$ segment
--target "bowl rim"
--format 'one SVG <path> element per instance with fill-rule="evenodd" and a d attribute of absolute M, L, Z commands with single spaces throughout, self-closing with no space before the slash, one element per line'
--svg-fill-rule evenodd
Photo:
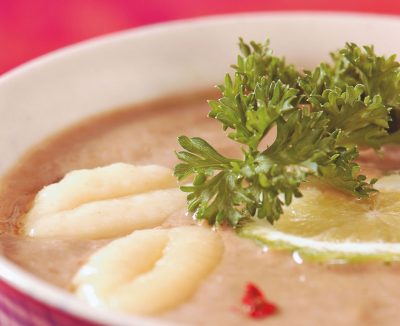
<path fill-rule="evenodd" d="M 130 28 L 104 34 L 73 43 L 48 52 L 33 58 L 7 71 L 0 75 L 0 83 L 6 82 L 9 78 L 13 78 L 20 74 L 25 73 L 39 65 L 44 64 L 49 60 L 55 60 L 60 57 L 84 50 L 96 46 L 100 44 L 112 42 L 119 39 L 128 38 L 133 34 L 140 36 L 156 33 L 166 28 L 182 28 L 188 24 L 193 25 L 197 25 L 228 22 L 237 19 L 244 19 L 248 18 L 257 19 L 261 19 L 264 17 L 274 17 L 278 18 L 291 17 L 305 17 L 344 18 L 342 17 L 351 18 L 352 17 L 360 19 L 371 20 L 369 19 L 400 21 L 400 15 L 379 13 L 373 13 L 349 11 L 344 12 L 338 11 L 316 11 L 304 10 L 292 11 L 278 10 L 276 11 L 270 11 L 246 12 L 210 15 L 188 18 L 186 18 L 154 23 Z"/>
<path fill-rule="evenodd" d="M 0 75 L 0 86 L 41 66 L 69 55 L 102 45 L 106 45 L 115 42 L 136 37 L 146 37 L 146 35 L 155 34 L 161 31 L 186 28 L 188 25 L 194 28 L 212 24 L 221 25 L 240 19 L 251 19 L 255 20 L 272 19 L 311 18 L 323 19 L 327 18 L 342 19 L 348 20 L 354 18 L 362 20 L 372 20 L 380 22 L 389 20 L 400 23 L 400 16 L 385 14 L 379 14 L 348 12 L 324 11 L 263 11 L 261 12 L 249 12 L 229 14 L 222 14 L 190 18 L 152 24 L 115 32 L 88 39 L 50 52 L 28 61 Z M 0 279 L 26 295 L 44 304 L 90 322 L 101 324 L 108 323 L 115 325 L 161 325 L 176 325 L 153 317 L 144 317 L 137 315 L 130 315 L 94 308 L 87 305 L 82 305 L 80 301 L 70 293 L 49 283 L 26 271 L 0 254 Z"/>

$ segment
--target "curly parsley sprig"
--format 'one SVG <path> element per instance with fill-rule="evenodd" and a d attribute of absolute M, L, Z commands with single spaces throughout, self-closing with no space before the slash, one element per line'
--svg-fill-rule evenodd
<path fill-rule="evenodd" d="M 358 128 L 366 127 L 365 132 L 361 131 L 361 135 L 356 136 L 352 141 L 355 145 L 368 146 L 378 149 L 383 145 L 390 143 L 400 143 L 400 65 L 394 54 L 388 57 L 378 56 L 372 46 L 360 47 L 353 43 L 346 43 L 344 48 L 331 54 L 333 64 L 322 63 L 312 71 L 308 71 L 297 81 L 308 102 L 317 108 L 322 109 L 330 93 L 342 93 L 344 99 L 350 87 L 350 93 L 354 88 L 357 95 L 357 102 L 356 107 L 360 108 L 357 118 L 358 123 L 353 125 Z M 346 108 L 339 108 L 340 114 L 350 117 L 357 109 L 348 104 Z M 334 128 L 343 128 L 349 135 L 351 131 L 339 125 L 333 125 Z M 362 106 L 359 102 L 364 102 L 364 109 Z M 357 116 L 353 116 L 354 121 Z"/>
<path fill-rule="evenodd" d="M 241 144 L 244 155 L 242 159 L 224 157 L 203 139 L 181 136 L 178 141 L 184 150 L 176 154 L 182 162 L 175 167 L 175 174 L 180 181 L 194 175 L 193 185 L 180 187 L 188 194 L 189 211 L 194 212 L 197 219 L 204 219 L 213 225 L 228 223 L 234 226 L 246 217 L 255 217 L 273 222 L 282 214 L 284 205 L 289 205 L 294 197 L 301 197 L 300 185 L 312 177 L 320 182 L 357 197 L 367 197 L 373 191 L 374 179 L 368 182 L 355 161 L 358 156 L 357 145 L 377 148 L 390 141 L 396 141 L 397 132 L 391 133 L 389 124 L 393 118 L 392 110 L 400 107 L 399 65 L 393 57 L 377 57 L 372 47 L 360 48 L 350 43 L 333 55 L 334 65 L 323 63 L 313 71 L 299 72 L 291 65 L 287 65 L 283 59 L 272 55 L 268 42 L 261 44 L 254 42 L 247 44 L 240 38 L 239 46 L 242 53 L 238 57 L 234 75 L 226 75 L 223 85 L 218 86 L 222 94 L 221 99 L 208 101 L 211 108 L 209 116 L 221 122 L 223 129 L 228 131 L 228 137 Z M 259 145 L 272 128 L 276 128 L 277 134 L 272 144 L 265 148 Z"/>

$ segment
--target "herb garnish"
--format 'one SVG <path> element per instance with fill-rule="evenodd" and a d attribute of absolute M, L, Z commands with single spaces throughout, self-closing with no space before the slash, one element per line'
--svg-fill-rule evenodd
<path fill-rule="evenodd" d="M 193 185 L 180 187 L 183 191 L 188 192 L 188 207 L 190 212 L 194 212 L 197 219 L 204 219 L 213 225 L 228 223 L 234 226 L 243 218 L 254 217 L 267 220 L 272 223 L 281 217 L 283 205 L 290 205 L 293 197 L 301 197 L 300 185 L 311 177 L 342 191 L 358 197 L 368 197 L 376 180 L 367 181 L 365 176 L 359 173 L 360 167 L 355 161 L 358 156 L 357 146 L 371 147 L 377 150 L 384 144 L 398 142 L 400 137 L 397 125 L 400 108 L 400 65 L 393 57 L 376 56 L 373 47 L 359 47 L 352 43 L 346 44 L 345 48 L 332 54 L 333 64 L 322 63 L 312 71 L 297 72 L 292 65 L 286 64 L 283 58 L 273 56 L 268 42 L 261 44 L 254 42 L 247 44 L 241 39 L 239 45 L 242 54 L 238 57 L 234 75 L 226 75 L 223 85 L 218 86 L 223 96 L 218 100 L 208 101 L 211 108 L 209 116 L 221 122 L 224 130 L 228 130 L 228 137 L 241 144 L 244 155 L 243 159 L 224 157 L 203 139 L 181 136 L 178 140 L 184 150 L 175 154 L 182 162 L 175 167 L 175 174 L 180 181 L 194 174 Z M 260 143 L 270 130 L 276 127 L 277 133 L 275 141 L 266 148 L 260 148 Z"/>

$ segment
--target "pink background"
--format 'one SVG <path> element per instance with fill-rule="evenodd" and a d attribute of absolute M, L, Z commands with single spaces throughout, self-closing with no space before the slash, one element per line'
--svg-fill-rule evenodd
<path fill-rule="evenodd" d="M 393 0 L 266 0 L 101 0 L 0 0 L 0 74 L 28 60 L 55 49 L 95 36 L 137 26 L 158 22 L 206 15 L 250 11 L 316 10 L 331 11 L 354 11 L 370 13 L 393 14 L 400 15 L 400 1 Z"/>

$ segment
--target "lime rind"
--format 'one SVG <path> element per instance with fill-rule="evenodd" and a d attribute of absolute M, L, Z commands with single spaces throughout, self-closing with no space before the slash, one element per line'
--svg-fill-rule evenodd
<path fill-rule="evenodd" d="M 239 235 L 246 238 L 252 239 L 272 249 L 295 252 L 304 260 L 328 263 L 358 263 L 374 261 L 389 262 L 400 262 L 400 243 L 374 242 L 351 242 L 347 241 L 341 242 L 333 242 L 320 240 L 313 238 L 307 238 L 289 234 L 277 230 L 265 223 L 251 222 L 241 227 L 238 231 Z"/>

